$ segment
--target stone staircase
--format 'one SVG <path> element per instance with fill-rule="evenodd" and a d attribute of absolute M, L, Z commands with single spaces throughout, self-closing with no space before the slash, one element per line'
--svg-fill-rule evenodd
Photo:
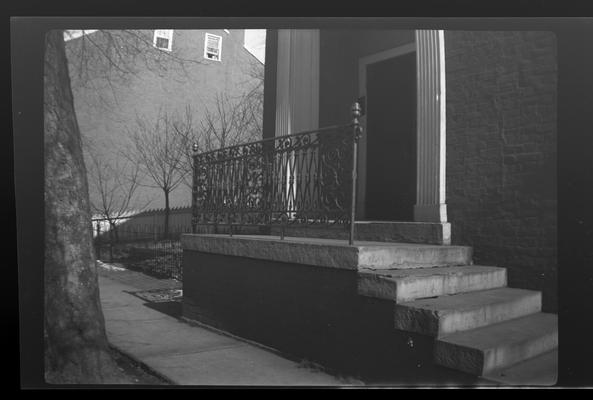
<path fill-rule="evenodd" d="M 405 244 L 399 243 L 392 248 L 377 252 L 369 252 L 368 259 L 361 261 L 358 270 L 358 293 L 363 296 L 394 301 L 394 329 L 428 336 L 434 339 L 434 363 L 440 366 L 464 372 L 490 382 L 514 385 L 553 385 L 555 380 L 558 338 L 557 315 L 542 312 L 542 297 L 541 292 L 508 287 L 506 268 L 473 265 L 471 248 L 466 246 Z"/>

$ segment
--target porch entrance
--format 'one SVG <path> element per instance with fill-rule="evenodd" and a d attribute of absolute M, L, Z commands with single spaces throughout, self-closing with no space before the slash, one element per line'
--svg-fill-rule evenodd
<path fill-rule="evenodd" d="M 416 202 L 417 171 L 416 100 L 417 95 L 416 82 L 416 53 L 412 51 L 397 56 L 366 64 L 366 170 L 365 219 L 387 221 L 414 221 L 414 206 Z"/>

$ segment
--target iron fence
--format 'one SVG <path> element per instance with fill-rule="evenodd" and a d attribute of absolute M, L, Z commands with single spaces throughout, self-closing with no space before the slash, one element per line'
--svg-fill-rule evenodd
<path fill-rule="evenodd" d="M 284 228 L 289 224 L 340 224 L 350 228 L 349 243 L 353 243 L 357 174 L 357 147 L 362 130 L 358 121 L 361 111 L 359 104 L 355 103 L 352 108 L 353 121 L 349 124 L 329 127 L 233 146 L 199 154 L 194 144 L 194 165 L 192 203 L 192 231 L 196 233 L 198 225 L 212 225 L 216 228 L 220 225 L 227 226 L 231 237 L 235 227 L 250 225 L 269 226 L 279 223 L 282 227 L 280 238 L 284 239 Z"/>

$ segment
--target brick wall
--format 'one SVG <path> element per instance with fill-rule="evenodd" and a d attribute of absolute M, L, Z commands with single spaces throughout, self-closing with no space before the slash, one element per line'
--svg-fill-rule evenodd
<path fill-rule="evenodd" d="M 115 73 L 108 75 L 104 59 L 96 54 L 97 50 L 88 42 L 83 53 L 81 49 L 82 41 L 77 39 L 66 43 L 76 113 L 84 144 L 92 147 L 97 157 L 105 162 L 124 162 L 119 150 L 129 145 L 129 131 L 137 129 L 136 116 L 146 119 L 157 116 L 159 111 L 184 115 L 186 106 L 190 106 L 193 113 L 195 126 L 199 127 L 206 107 L 212 107 L 215 95 L 221 91 L 234 98 L 249 92 L 257 83 L 251 75 L 252 69 L 263 69 L 263 65 L 249 52 L 244 48 L 244 30 L 231 30 L 230 34 L 221 29 L 203 30 L 174 30 L 171 54 L 184 62 L 180 63 L 168 58 L 161 58 L 162 68 L 157 67 L 155 62 L 147 62 L 140 55 L 133 59 L 135 72 L 120 77 Z M 136 192 L 137 203 L 131 207 L 143 207 L 149 199 L 151 207 L 164 207 L 164 196 L 161 189 L 142 185 Z M 211 33 L 222 37 L 221 62 L 203 58 L 205 33 Z M 182 183 L 170 195 L 170 203 L 172 207 L 184 206 L 191 201 L 191 189 Z M 81 53 L 91 60 L 103 60 L 95 64 L 91 62 L 83 67 L 89 73 L 82 78 L 78 76 Z M 106 38 L 99 32 L 88 37 L 99 44 Z M 90 191 L 91 199 L 100 197 L 91 186 Z M 85 162 L 89 165 L 91 160 L 85 156 Z M 150 38 L 154 32 L 146 31 Z M 111 81 L 106 81 L 105 76 L 109 76 Z"/>
<path fill-rule="evenodd" d="M 556 85 L 557 76 L 555 36 L 549 32 L 469 32 L 453 31 L 445 33 L 447 89 L 447 199 L 449 220 L 452 224 L 452 236 L 454 244 L 474 245 L 476 264 L 491 264 L 509 268 L 509 286 L 542 290 L 544 294 L 544 310 L 555 311 L 557 306 L 556 217 Z"/>

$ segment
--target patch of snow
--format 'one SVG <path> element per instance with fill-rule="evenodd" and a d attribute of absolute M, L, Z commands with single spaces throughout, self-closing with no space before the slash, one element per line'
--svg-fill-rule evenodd
<path fill-rule="evenodd" d="M 105 263 L 99 260 L 97 260 L 97 266 L 101 267 L 108 270 L 115 271 L 125 271 L 126 269 L 121 266 L 122 264 L 115 263 L 111 264 L 109 263 Z"/>

